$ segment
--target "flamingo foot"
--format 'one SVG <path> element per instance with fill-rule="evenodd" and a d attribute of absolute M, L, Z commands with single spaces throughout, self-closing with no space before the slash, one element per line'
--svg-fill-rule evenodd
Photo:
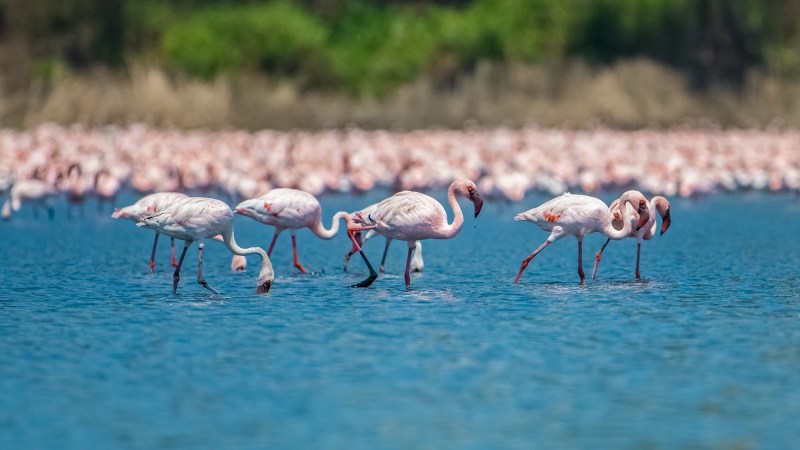
<path fill-rule="evenodd" d="M 153 273 L 155 272 L 155 261 L 153 260 L 152 259 L 149 263 L 149 266 L 152 274 Z"/>
<path fill-rule="evenodd" d="M 309 273 L 307 269 L 302 266 L 303 265 L 298 262 L 296 262 L 295 261 L 294 266 L 303 273 L 305 274 Z"/>
<path fill-rule="evenodd" d="M 385 274 L 384 266 L 382 263 L 379 267 L 379 272 L 383 274 L 384 272 Z"/>
<path fill-rule="evenodd" d="M 209 285 L 208 284 L 204 279 L 200 279 L 202 280 L 198 280 L 198 284 L 199 284 L 210 291 L 215 294 L 219 294 L 219 291 L 218 291 Z"/>

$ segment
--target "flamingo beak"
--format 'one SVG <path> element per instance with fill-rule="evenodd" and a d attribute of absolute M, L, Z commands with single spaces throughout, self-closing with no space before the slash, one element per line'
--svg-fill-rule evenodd
<path fill-rule="evenodd" d="M 639 220 L 637 224 L 636 231 L 639 231 L 641 228 L 645 226 L 649 219 L 649 210 L 645 209 L 644 211 L 639 214 Z"/>
<path fill-rule="evenodd" d="M 470 193 L 470 201 L 472 201 L 474 205 L 474 217 L 477 218 L 483 206 L 483 200 L 478 191 L 473 189 Z"/>
<path fill-rule="evenodd" d="M 267 281 L 261 285 L 258 286 L 256 292 L 258 294 L 264 294 L 268 293 L 271 287 L 272 283 L 272 281 Z"/>
<path fill-rule="evenodd" d="M 244 208 L 236 208 L 234 211 L 235 214 L 246 215 L 246 212 Z"/>
<path fill-rule="evenodd" d="M 668 208 L 667 210 L 663 217 L 662 218 L 662 225 L 660 234 L 662 235 L 667 231 L 671 224 L 671 220 L 670 211 Z"/>

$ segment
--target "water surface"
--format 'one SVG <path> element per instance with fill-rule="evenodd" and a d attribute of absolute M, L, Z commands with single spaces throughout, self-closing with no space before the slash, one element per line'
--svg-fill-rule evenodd
<path fill-rule="evenodd" d="M 394 244 L 384 274 L 367 290 L 347 287 L 365 276 L 364 265 L 356 256 L 350 273 L 341 272 L 342 256 L 349 246 L 344 235 L 322 242 L 304 229 L 298 237 L 301 261 L 315 274 L 301 275 L 292 266 L 289 234 L 281 237 L 272 256 L 278 278 L 269 296 L 254 295 L 258 258 L 251 257 L 247 273 L 229 273 L 229 252 L 210 241 L 204 255 L 206 280 L 224 294 L 214 296 L 195 283 L 196 247 L 190 249 L 178 295 L 172 296 L 167 238 L 159 242 L 156 274 L 147 269 L 152 232 L 96 214 L 91 203 L 82 218 L 68 220 L 61 204 L 55 221 L 34 220 L 29 209 L 0 226 L 4 236 L 0 257 L 0 448 L 467 448 L 792 448 L 800 441 L 800 307 L 800 200 L 791 196 L 740 195 L 673 201 L 671 231 L 643 245 L 641 281 L 634 281 L 635 241 L 613 242 L 605 253 L 599 279 L 578 286 L 575 239 L 564 239 L 547 248 L 529 267 L 518 285 L 511 284 L 522 259 L 548 236 L 532 224 L 512 221 L 514 214 L 543 202 L 547 198 L 533 194 L 522 203 L 487 203 L 478 220 L 468 217 L 462 233 L 451 241 L 425 241 L 425 272 L 413 275 L 411 291 L 403 289 L 404 244 Z M 237 238 L 242 246 L 268 245 L 272 230 L 243 217 L 236 217 Z M 382 192 L 363 196 L 329 196 L 322 199 L 326 218 L 339 209 L 352 210 L 381 198 Z M 603 237 L 586 238 L 585 267 L 588 274 Z M 384 244 L 380 237 L 366 246 L 376 266 Z"/>

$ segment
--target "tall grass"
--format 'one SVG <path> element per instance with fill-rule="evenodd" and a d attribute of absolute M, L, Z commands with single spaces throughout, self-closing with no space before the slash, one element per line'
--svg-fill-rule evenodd
<path fill-rule="evenodd" d="M 113 74 L 103 71 L 68 77 L 49 88 L 33 88 L 14 97 L 0 97 L 1 125 L 26 127 L 48 122 L 100 125 L 144 122 L 156 125 L 195 128 L 239 127 L 249 129 L 272 129 L 344 127 L 354 125 L 370 128 L 412 129 L 433 127 L 496 126 L 522 126 L 536 124 L 541 126 L 578 128 L 603 124 L 617 128 L 670 127 L 706 120 L 726 127 L 766 126 L 774 123 L 800 128 L 800 82 L 786 81 L 757 72 L 749 73 L 744 89 L 734 90 L 716 89 L 700 93 L 690 90 L 683 74 L 649 60 L 633 59 L 598 69 L 578 61 L 552 65 L 505 65 L 483 62 L 445 88 L 435 76 L 427 76 L 405 84 L 385 98 L 357 97 L 331 91 L 307 91 L 297 84 L 269 78 L 256 72 L 242 73 L 205 82 L 183 77 L 172 77 L 156 66 L 138 66 L 123 74 Z"/>

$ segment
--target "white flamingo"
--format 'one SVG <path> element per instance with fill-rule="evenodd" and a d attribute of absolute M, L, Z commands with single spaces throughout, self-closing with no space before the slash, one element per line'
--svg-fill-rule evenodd
<path fill-rule="evenodd" d="M 623 230 L 618 230 L 613 227 L 613 216 L 608 206 L 603 202 L 595 197 L 565 193 L 537 207 L 516 215 L 514 219 L 532 222 L 550 234 L 546 241 L 527 257 L 523 261 L 514 282 L 518 282 L 522 273 L 535 256 L 551 243 L 566 236 L 574 236 L 578 242 L 578 271 L 582 284 L 586 283 L 582 263 L 582 238 L 587 234 L 598 232 L 605 234 L 609 238 L 617 240 L 623 239 L 631 233 L 632 226 L 630 221 L 623 221 Z M 628 191 L 620 197 L 620 204 L 626 205 L 628 217 L 636 211 L 640 214 L 639 228 L 644 225 L 648 211 L 647 201 L 641 194 L 637 194 L 632 191 Z"/>
<path fill-rule="evenodd" d="M 422 255 L 422 242 L 417 240 L 413 253 L 410 270 L 412 272 L 421 272 L 424 267 L 424 261 Z M 357 239 L 360 246 L 363 247 L 363 244 L 376 235 L 375 230 L 369 230 L 363 237 L 360 231 L 354 233 L 355 238 Z M 386 236 L 384 250 L 379 268 L 379 272 L 384 273 L 385 262 L 388 252 L 389 246 L 392 239 Z M 344 261 L 344 271 L 347 271 L 349 261 L 353 254 L 357 253 L 358 249 L 353 245 L 350 250 L 346 253 Z M 368 215 L 376 208 L 377 202 L 359 211 L 363 215 Z M 355 213 L 351 214 L 352 217 Z"/>
<path fill-rule="evenodd" d="M 645 224 L 637 230 L 632 230 L 628 237 L 636 238 L 637 242 L 637 251 L 635 275 L 636 279 L 640 279 L 640 257 L 641 245 L 643 240 L 651 240 L 656 233 L 657 227 L 655 214 L 647 214 L 647 220 Z M 664 196 L 655 196 L 649 202 L 648 207 L 651 212 L 654 208 L 662 218 L 662 225 L 660 233 L 662 235 L 667 231 L 671 224 L 670 207 L 669 201 Z M 614 217 L 613 224 L 616 229 L 621 229 L 623 225 L 623 218 L 620 211 L 619 204 L 619 198 L 611 204 L 610 209 Z M 595 279 L 602 254 L 611 239 L 607 240 L 596 255 L 592 278 Z M 640 219 L 637 213 L 628 217 L 632 224 L 637 223 Z"/>
<path fill-rule="evenodd" d="M 261 268 L 257 283 L 257 293 L 264 293 L 268 292 L 274 280 L 274 272 L 269 258 L 266 252 L 257 246 L 245 249 L 239 247 L 235 241 L 232 219 L 233 213 L 229 206 L 220 200 L 200 197 L 189 197 L 176 203 L 155 215 L 149 216 L 138 222 L 137 226 L 150 228 L 174 238 L 184 240 L 185 244 L 173 276 L 173 294 L 177 293 L 177 286 L 180 279 L 180 272 L 186 252 L 193 242 L 198 241 L 198 270 L 197 283 L 215 294 L 220 293 L 205 281 L 202 272 L 202 257 L 204 246 L 204 240 L 218 235 L 222 236 L 223 242 L 233 254 L 243 256 L 251 254 L 258 254 L 262 260 Z"/>
<path fill-rule="evenodd" d="M 33 211 L 34 217 L 38 217 L 38 213 L 37 206 L 46 210 L 50 219 L 54 219 L 54 209 L 50 203 L 50 199 L 58 194 L 57 189 L 49 183 L 38 179 L 18 180 L 12 185 L 8 192 L 8 197 L 0 213 L 3 219 L 9 219 L 12 212 L 17 212 L 21 207 L 22 203 L 31 203 L 34 207 Z"/>
<path fill-rule="evenodd" d="M 339 229 L 339 219 L 349 221 L 350 217 L 347 212 L 341 211 L 334 214 L 331 229 L 326 229 L 321 221 L 321 207 L 319 202 L 314 196 L 307 192 L 295 189 L 285 188 L 278 188 L 256 198 L 243 201 L 235 208 L 235 212 L 263 223 L 275 227 L 275 232 L 267 252 L 270 257 L 279 234 L 287 228 L 291 231 L 294 266 L 304 273 L 308 272 L 299 261 L 297 253 L 296 236 L 296 230 L 303 228 L 309 228 L 317 237 L 327 240 L 332 239 L 337 233 Z"/>
<path fill-rule="evenodd" d="M 447 222 L 447 214 L 443 206 L 430 196 L 418 192 L 402 191 L 378 203 L 373 211 L 365 216 L 362 212 L 356 213 L 355 221 L 359 222 L 361 226 L 352 226 L 348 228 L 349 237 L 367 265 L 370 276 L 352 287 L 369 287 L 378 276 L 354 235 L 357 231 L 374 230 L 379 234 L 389 238 L 407 241 L 408 253 L 404 277 L 406 286 L 410 288 L 410 269 L 412 254 L 417 241 L 425 239 L 448 239 L 457 235 L 464 224 L 464 216 L 456 198 L 457 194 L 468 199 L 474 204 L 474 214 L 477 218 L 484 203 L 473 181 L 467 180 L 456 180 L 448 187 L 448 201 L 454 215 L 452 224 Z"/>
<path fill-rule="evenodd" d="M 186 194 L 175 192 L 161 192 L 148 195 L 140 199 L 132 205 L 117 209 L 115 208 L 111 218 L 124 218 L 132 221 L 136 223 L 140 222 L 144 217 L 150 216 L 158 213 L 178 202 L 188 198 Z M 155 269 L 155 253 L 159 235 L 158 229 L 156 231 L 150 261 L 150 268 L 153 273 Z M 177 267 L 177 262 L 175 258 L 174 238 L 171 238 L 171 262 L 173 267 Z"/>

